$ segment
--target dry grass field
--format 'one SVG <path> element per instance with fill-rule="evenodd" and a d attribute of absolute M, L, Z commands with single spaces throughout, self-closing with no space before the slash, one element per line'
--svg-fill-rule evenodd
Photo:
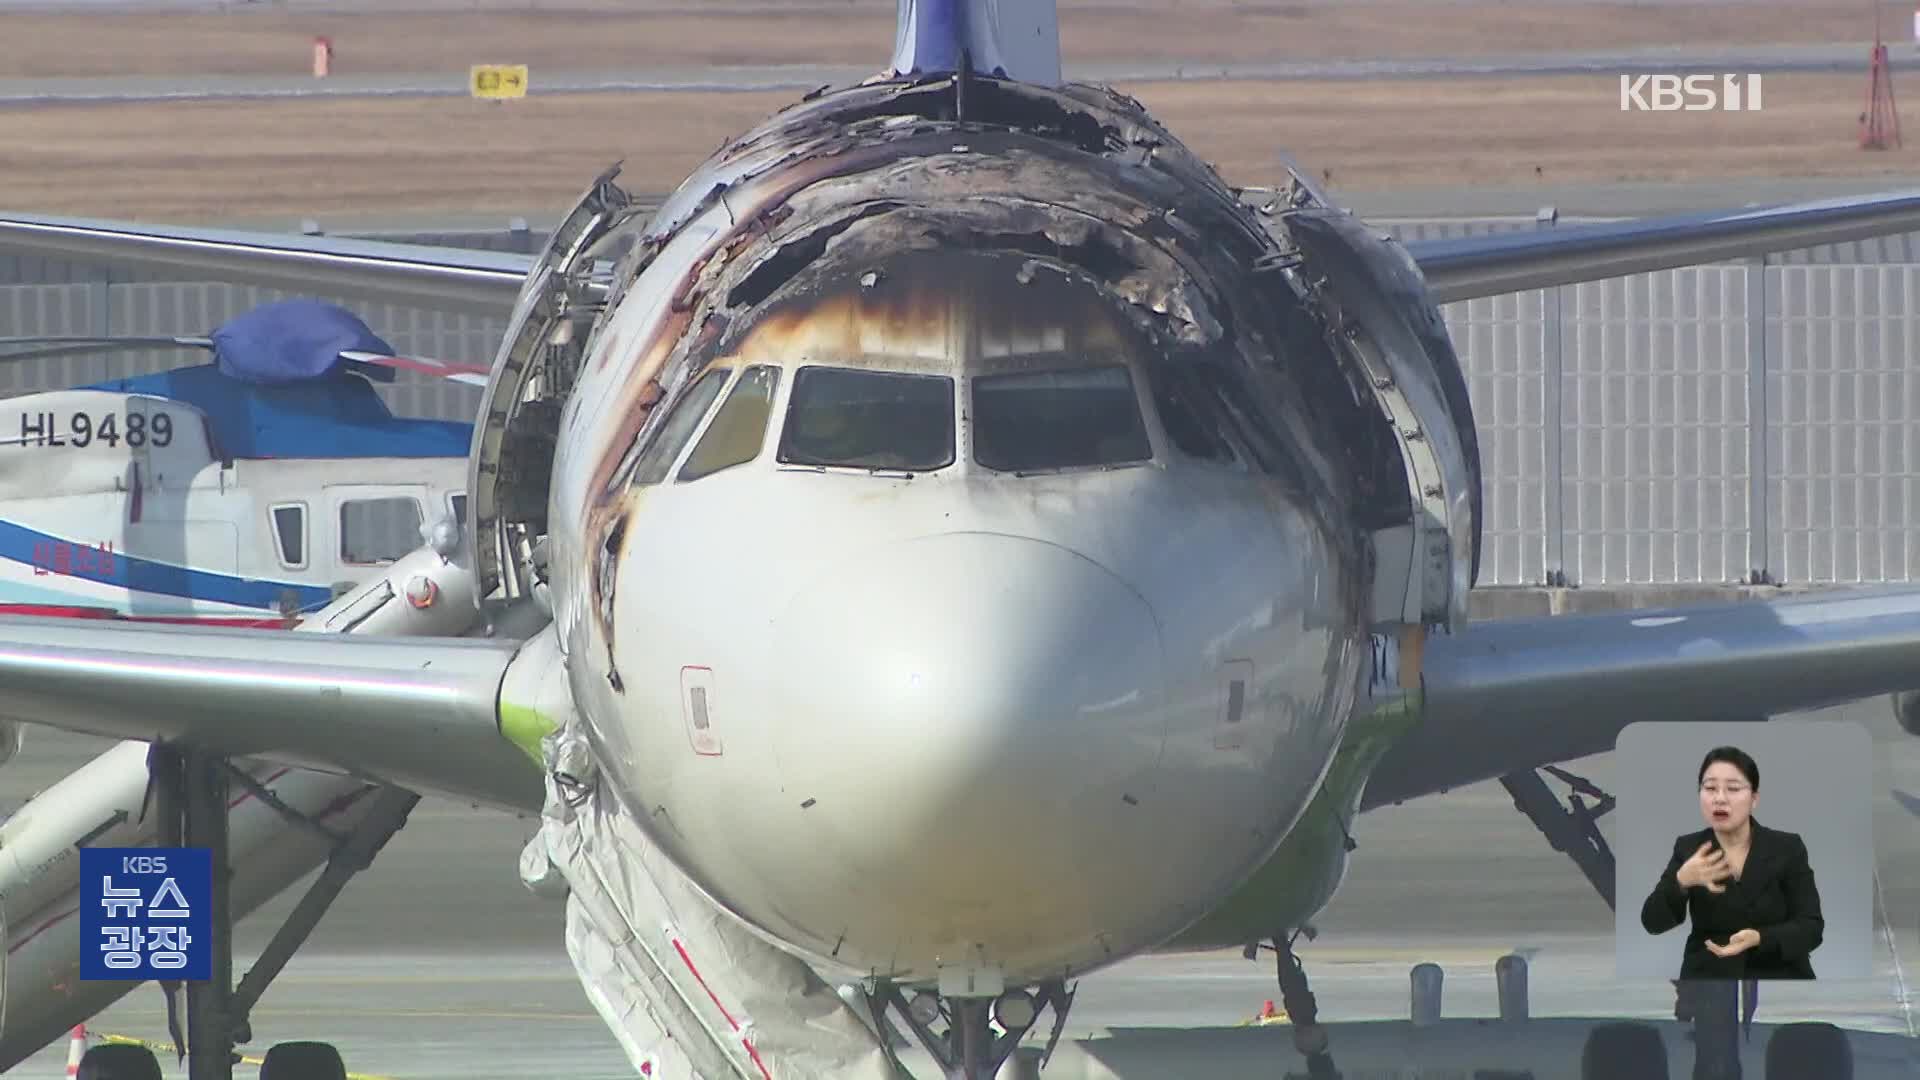
<path fill-rule="evenodd" d="M 0 14 L 0 74 L 70 75 L 301 72 L 312 33 L 335 36 L 338 71 L 428 71 L 488 60 L 530 63 L 535 96 L 504 104 L 451 99 L 143 103 L 0 109 L 0 208 L 179 222 L 459 214 L 557 214 L 604 165 L 623 158 L 631 191 L 665 191 L 722 142 L 794 98 L 792 93 L 540 95 L 541 70 L 711 63 L 884 62 L 894 0 L 711 0 L 696 7 L 650 0 L 337 0 L 321 6 L 261 4 L 227 14 L 89 15 Z M 1603 77 L 1461 78 L 1375 81 L 1169 82 L 1125 86 L 1236 184 L 1273 183 L 1282 148 L 1340 189 L 1550 185 L 1771 176 L 1888 178 L 1888 187 L 1912 182 L 1920 151 L 1860 152 L 1853 141 L 1867 75 L 1859 74 L 1768 75 L 1764 112 L 1620 112 L 1616 80 Z M 1849 2 L 1569 3 L 1564 0 L 1303 0 L 1294 4 L 1191 0 L 1061 0 L 1065 43 L 1072 56 L 1134 61 L 1508 53 L 1547 47 L 1849 40 L 1871 35 L 1868 6 Z M 1888 7 L 1896 27 L 1911 24 L 1911 9 Z M 402 10 L 436 3 L 459 11 Z"/>
<path fill-rule="evenodd" d="M 715 147 L 793 97 L 786 93 L 548 95 L 500 105 L 457 99 L 178 103 L 0 110 L 0 204 L 11 210 L 184 222 L 331 215 L 558 213 L 607 163 L 624 158 L 623 183 L 638 193 L 668 190 Z M 1341 188 L 1497 186 L 1772 176 L 1887 176 L 1889 186 L 1905 186 L 1920 169 L 1920 149 L 1862 152 L 1854 143 L 1863 78 L 1786 74 L 1768 77 L 1764 112 L 1621 113 L 1615 80 L 1593 77 L 1397 81 L 1151 83 L 1128 88 L 1234 183 L 1253 186 L 1274 182 L 1282 148 Z"/>
<path fill-rule="evenodd" d="M 267 1 L 219 13 L 0 14 L 0 74 L 25 77 L 200 73 L 252 74 L 299 73 L 309 68 L 312 37 L 329 35 L 335 43 L 334 71 L 342 73 L 462 70 L 474 62 L 527 63 L 534 71 L 705 64 L 882 64 L 891 46 L 895 0 L 475 0 L 430 5 L 414 0 L 285 5 Z M 1302 0 L 1275 3 L 1246 0 L 1060 0 L 1063 48 L 1075 60 L 1190 63 L 1404 56 L 1460 56 L 1637 46 L 1868 41 L 1874 36 L 1871 0 L 1743 0 L 1736 4 L 1656 0 L 1569 3 L 1559 0 Z M 1889 32 L 1898 40 L 1911 30 L 1912 4 L 1882 1 Z"/>

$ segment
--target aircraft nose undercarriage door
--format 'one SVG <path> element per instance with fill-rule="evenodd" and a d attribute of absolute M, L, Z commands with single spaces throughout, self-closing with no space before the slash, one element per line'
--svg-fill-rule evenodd
<path fill-rule="evenodd" d="M 1288 212 L 1282 223 L 1286 236 L 1297 246 L 1310 299 L 1325 313 L 1339 350 L 1360 367 L 1400 448 L 1413 513 L 1407 523 L 1375 533 L 1376 574 L 1373 623 L 1462 625 L 1466 619 L 1468 592 L 1477 573 L 1480 526 L 1480 489 L 1477 439 L 1461 366 L 1416 267 L 1393 242 L 1344 212 L 1311 207 Z"/>

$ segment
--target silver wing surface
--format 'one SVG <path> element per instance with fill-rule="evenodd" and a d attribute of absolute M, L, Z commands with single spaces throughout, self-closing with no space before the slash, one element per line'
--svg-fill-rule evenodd
<path fill-rule="evenodd" d="M 141 624 L 109 624 L 83 619 L 0 617 L 0 717 L 121 739 L 183 739 L 226 754 L 350 774 L 408 789 L 509 809 L 538 811 L 542 797 L 541 772 L 502 735 L 496 707 L 500 686 L 519 642 L 471 639 L 399 638 Z"/>
<path fill-rule="evenodd" d="M 507 313 L 535 259 L 524 255 L 253 231 L 140 226 L 131 223 L 0 213 L 0 252 L 118 265 L 191 269 L 221 280 L 434 307 Z M 1920 190 L 1530 231 L 1415 242 L 1405 248 L 1426 279 L 1432 301 L 1440 303 L 1911 231 L 1920 231 Z"/>
<path fill-rule="evenodd" d="M 401 304 L 502 314 L 509 312 L 535 259 L 528 255 L 291 234 L 165 226 L 151 227 L 122 222 L 12 214 L 0 215 L 0 252 L 130 268 L 152 268 L 203 273 L 211 279 Z"/>
<path fill-rule="evenodd" d="M 1405 248 L 1424 274 L 1433 303 L 1442 303 L 1822 245 L 1920 230 L 1920 190 L 1765 207 L 1697 213 L 1409 243 Z"/>
<path fill-rule="evenodd" d="M 0 716 L 129 738 L 184 737 L 230 753 L 347 771 L 402 786 L 505 806 L 538 808 L 540 777 L 500 733 L 494 698 L 511 654 L 509 645 L 463 640 L 261 633 L 36 619 L 0 619 Z M 1366 796 L 1375 805 L 1610 748 L 1617 731 L 1633 718 L 1771 714 L 1920 686 L 1920 591 L 1894 594 L 1744 603 L 1694 611 L 1576 616 L 1478 626 L 1432 645 L 1424 663 L 1429 715 L 1383 764 Z M 523 256 L 294 235 L 179 228 L 0 214 L 0 251 L 101 264 L 188 268 L 218 279 L 426 306 L 508 313 L 533 259 Z M 1920 229 L 1920 194 L 1905 193 L 1408 245 L 1436 303 Z"/>
<path fill-rule="evenodd" d="M 1424 713 L 1419 723 L 1382 761 L 1365 791 L 1363 810 L 1612 749 L 1621 729 L 1637 721 L 1750 720 L 1920 687 L 1920 588 L 1833 591 L 1685 608 L 1632 610 L 1483 622 L 1428 643 L 1423 665 Z"/>

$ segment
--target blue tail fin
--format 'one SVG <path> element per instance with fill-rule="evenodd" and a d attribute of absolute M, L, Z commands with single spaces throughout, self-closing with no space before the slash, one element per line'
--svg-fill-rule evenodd
<path fill-rule="evenodd" d="M 965 58 L 975 73 L 1042 85 L 1058 85 L 1062 78 L 1056 0 L 899 0 L 895 50 L 891 68 L 895 75 L 931 75 L 959 71 Z"/>

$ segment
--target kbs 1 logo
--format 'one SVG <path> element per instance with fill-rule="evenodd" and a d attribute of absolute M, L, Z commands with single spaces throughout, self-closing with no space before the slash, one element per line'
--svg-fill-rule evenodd
<path fill-rule="evenodd" d="M 1761 111 L 1763 97 L 1762 75 L 1758 74 L 1690 75 L 1623 75 L 1619 76 L 1619 107 L 1621 111 Z"/>

